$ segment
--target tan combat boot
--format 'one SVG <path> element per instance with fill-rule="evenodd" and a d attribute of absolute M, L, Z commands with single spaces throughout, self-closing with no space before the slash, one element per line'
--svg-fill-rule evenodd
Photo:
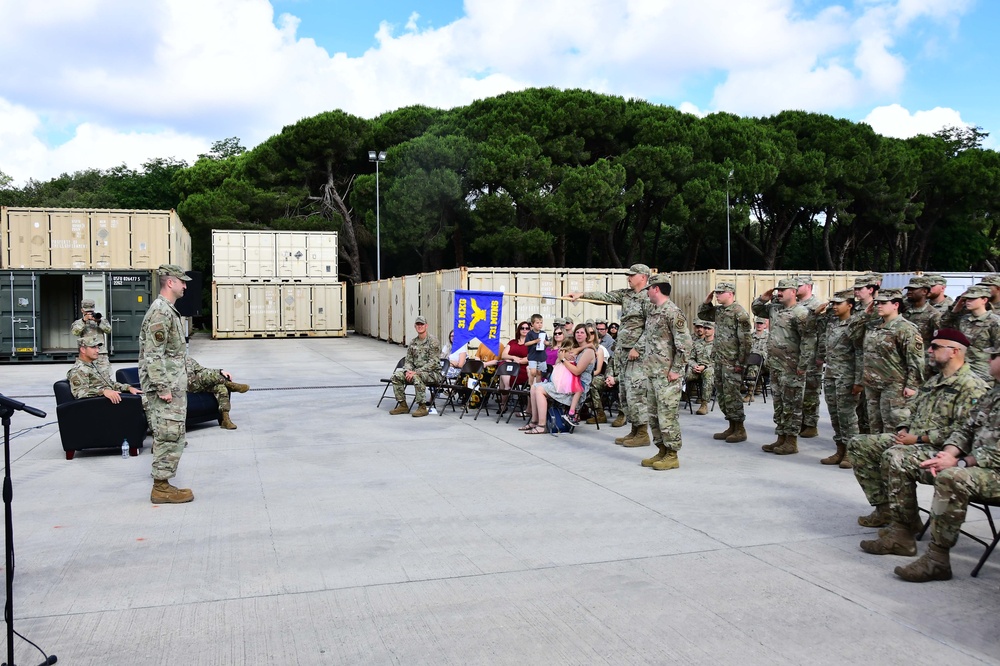
<path fill-rule="evenodd" d="M 727 429 L 721 432 L 713 434 L 713 439 L 718 440 L 724 440 L 731 435 L 732 435 L 735 429 L 735 423 L 732 421 L 727 419 L 728 426 Z"/>
<path fill-rule="evenodd" d="M 702 400 L 698 409 L 695 413 L 697 415 L 707 415 L 708 411 L 708 402 L 703 400 Z"/>
<path fill-rule="evenodd" d="M 807 427 L 802 427 L 800 430 L 799 436 L 803 438 L 813 438 L 818 436 L 818 430 L 816 426 L 809 426 Z"/>
<path fill-rule="evenodd" d="M 845 455 L 838 465 L 839 468 L 846 469 L 852 469 L 853 466 L 850 460 L 847 456 L 845 451 Z"/>
<path fill-rule="evenodd" d="M 648 429 L 646 425 L 636 426 L 636 434 L 630 437 L 627 437 L 623 442 L 622 446 L 631 448 L 649 446 L 651 442 Z"/>
<path fill-rule="evenodd" d="M 428 415 L 429 411 L 427 405 L 422 403 L 418 405 L 418 408 L 410 415 L 413 417 L 422 417 Z"/>
<path fill-rule="evenodd" d="M 745 428 L 744 422 L 733 422 L 733 432 L 724 440 L 728 443 L 735 443 L 742 442 L 747 440 L 747 434 Z"/>
<path fill-rule="evenodd" d="M 611 427 L 623 427 L 627 421 L 627 417 L 623 411 L 619 413 L 619 414 L 613 422 L 612 421 Z"/>
<path fill-rule="evenodd" d="M 775 442 L 761 446 L 762 450 L 766 452 L 773 452 L 775 448 L 783 445 L 785 440 L 786 436 L 782 434 L 779 434 Z"/>
<path fill-rule="evenodd" d="M 668 453 L 668 449 L 660 442 L 655 443 L 658 449 L 658 453 L 651 457 L 641 461 L 641 466 L 646 467 L 652 467 L 654 463 L 658 462 L 664 458 Z"/>
<path fill-rule="evenodd" d="M 587 419 L 586 422 L 588 424 L 600 424 L 607 423 L 607 419 L 605 411 L 602 409 L 597 411 L 595 415 Z"/>
<path fill-rule="evenodd" d="M 821 464 L 826 465 L 839 465 L 846 454 L 846 445 L 842 443 L 838 443 L 836 446 L 836 452 L 830 456 L 827 457 L 820 460 Z"/>
<path fill-rule="evenodd" d="M 952 578 L 949 549 L 938 546 L 932 542 L 929 546 L 927 552 L 917 560 L 905 566 L 898 566 L 894 569 L 894 573 L 905 580 L 911 582 L 926 582 L 938 580 L 944 581 Z"/>
<path fill-rule="evenodd" d="M 623 445 L 625 440 L 629 438 L 634 437 L 638 432 L 638 426 L 633 425 L 630 430 L 629 434 L 619 437 L 615 439 L 615 444 L 619 445 Z"/>
<path fill-rule="evenodd" d="M 888 503 L 876 505 L 872 513 L 866 516 L 860 516 L 857 520 L 858 524 L 864 527 L 880 527 L 888 525 L 891 521 Z"/>
<path fill-rule="evenodd" d="M 220 427 L 224 429 L 231 430 L 237 429 L 237 426 L 231 421 L 228 410 L 226 410 L 221 412 L 221 416 Z"/>
<path fill-rule="evenodd" d="M 660 460 L 652 464 L 652 468 L 658 471 L 675 469 L 679 468 L 679 462 L 676 451 L 668 451 L 666 455 Z"/>
<path fill-rule="evenodd" d="M 152 503 L 157 504 L 185 503 L 190 502 L 194 499 L 191 489 L 179 489 L 173 486 L 166 480 L 154 480 L 150 498 Z"/>
<path fill-rule="evenodd" d="M 245 393 L 250 389 L 249 385 L 245 384 L 238 383 L 230 381 L 226 381 L 225 386 L 228 390 L 232 392 Z"/>
<path fill-rule="evenodd" d="M 860 542 L 861 549 L 870 554 L 882 555 L 889 554 L 908 556 L 916 555 L 916 543 L 913 534 L 907 526 L 893 522 L 885 535 L 873 540 L 864 540 Z"/>
<path fill-rule="evenodd" d="M 780 446 L 776 446 L 771 452 L 778 455 L 789 455 L 798 453 L 797 442 L 797 437 L 793 435 L 786 435 L 784 441 Z"/>
<path fill-rule="evenodd" d="M 404 414 L 409 411 L 409 407 L 405 401 L 398 401 L 396 407 L 389 411 L 390 415 L 395 415 Z"/>

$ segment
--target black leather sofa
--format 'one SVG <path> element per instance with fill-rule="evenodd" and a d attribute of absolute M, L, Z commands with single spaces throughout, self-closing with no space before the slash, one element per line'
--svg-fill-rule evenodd
<path fill-rule="evenodd" d="M 94 449 L 121 449 L 124 440 L 128 440 L 130 456 L 138 456 L 138 449 L 142 448 L 148 426 L 139 395 L 122 394 L 122 402 L 116 405 L 103 396 L 78 400 L 73 397 L 68 381 L 61 380 L 54 383 L 53 388 L 57 404 L 56 411 L 60 437 L 67 460 L 72 460 L 76 451 Z"/>
<path fill-rule="evenodd" d="M 186 425 L 192 425 L 214 420 L 221 425 L 221 416 L 217 399 L 210 393 L 187 393 L 187 408 Z M 138 371 L 138 367 L 129 367 L 116 370 L 116 381 L 140 388 Z"/>

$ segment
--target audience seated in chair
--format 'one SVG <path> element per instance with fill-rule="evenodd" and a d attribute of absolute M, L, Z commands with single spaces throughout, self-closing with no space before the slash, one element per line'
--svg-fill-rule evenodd
<path fill-rule="evenodd" d="M 574 390 L 567 384 L 562 384 L 561 388 L 570 390 L 560 390 L 559 385 L 563 380 L 558 376 L 532 385 L 530 399 L 535 420 L 521 429 L 528 434 L 542 434 L 546 432 L 543 420 L 547 412 L 547 403 L 549 399 L 569 407 L 569 421 L 573 426 L 579 422 L 574 420 L 576 407 L 581 397 L 589 388 L 596 363 L 596 332 L 589 335 L 585 324 L 578 324 L 574 330 L 575 346 L 570 349 L 564 349 L 560 352 L 556 367 L 568 372 L 570 382 L 574 377 L 579 379 L 579 390 Z"/>

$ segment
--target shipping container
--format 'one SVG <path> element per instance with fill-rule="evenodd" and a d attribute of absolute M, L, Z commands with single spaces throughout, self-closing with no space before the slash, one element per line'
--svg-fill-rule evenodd
<path fill-rule="evenodd" d="M 213 275 L 215 279 L 225 281 L 238 281 L 313 282 L 336 283 L 338 279 L 338 240 L 335 232 L 262 231 L 216 230 L 212 232 L 212 249 Z"/>
<path fill-rule="evenodd" d="M 293 283 L 225 282 L 215 281 L 212 286 L 213 310 L 213 338 L 346 337 L 346 290 L 343 284 L 335 282 L 311 283 Z"/>
<path fill-rule="evenodd" d="M 138 356 L 138 336 L 142 320 L 153 297 L 153 275 L 151 271 L 110 271 L 104 272 L 57 270 L 0 270 L 0 362 L 27 361 L 67 361 L 79 355 L 75 337 L 70 332 L 71 324 L 80 317 L 80 303 L 85 297 L 95 300 L 95 309 L 112 325 L 112 333 L 106 337 L 105 344 L 112 361 L 134 361 Z"/>
<path fill-rule="evenodd" d="M 379 328 L 378 337 L 383 340 L 388 341 L 390 330 L 390 294 L 393 278 L 378 281 L 377 288 L 378 316 L 378 322 Z"/>
<path fill-rule="evenodd" d="M 405 282 L 404 278 L 393 278 L 391 282 L 389 298 L 389 341 L 398 344 L 404 344 L 407 336 L 404 324 L 404 290 Z"/>

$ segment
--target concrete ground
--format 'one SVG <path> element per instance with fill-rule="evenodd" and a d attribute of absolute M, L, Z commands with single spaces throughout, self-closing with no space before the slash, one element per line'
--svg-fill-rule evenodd
<path fill-rule="evenodd" d="M 514 425 L 483 418 L 389 416 L 391 398 L 376 409 L 384 378 L 404 351 L 399 347 L 355 336 L 345 339 L 192 341 L 191 353 L 205 365 L 223 367 L 254 389 L 233 399 L 236 432 L 204 424 L 192 429 L 176 483 L 193 489 L 197 500 L 185 506 L 150 505 L 150 437 L 140 457 L 123 460 L 118 451 L 83 453 L 66 462 L 59 439 L 51 387 L 68 365 L 4 366 L 0 391 L 48 411 L 46 420 L 16 413 L 12 432 L 35 426 L 12 442 L 16 629 L 67 664 L 845 664 L 1000 663 L 1000 553 L 973 579 L 968 575 L 983 549 L 964 537 L 953 551 L 954 580 L 920 585 L 901 582 L 891 570 L 908 558 L 865 555 L 857 544 L 875 531 L 857 526 L 856 517 L 869 510 L 851 472 L 817 464 L 833 447 L 825 417 L 819 438 L 801 441 L 799 456 L 777 457 L 759 451 L 772 438 L 771 403 L 748 406 L 750 442 L 732 445 L 710 439 L 723 422 L 718 410 L 706 417 L 681 414 L 685 438 L 680 470 L 656 472 L 638 465 L 653 449 L 625 449 L 610 442 L 622 429 L 582 427 L 574 434 L 525 436 Z M 39 653 L 15 637 L 16 664 L 38 664 Z M 970 513 L 972 529 L 985 534 L 985 521 Z"/>

